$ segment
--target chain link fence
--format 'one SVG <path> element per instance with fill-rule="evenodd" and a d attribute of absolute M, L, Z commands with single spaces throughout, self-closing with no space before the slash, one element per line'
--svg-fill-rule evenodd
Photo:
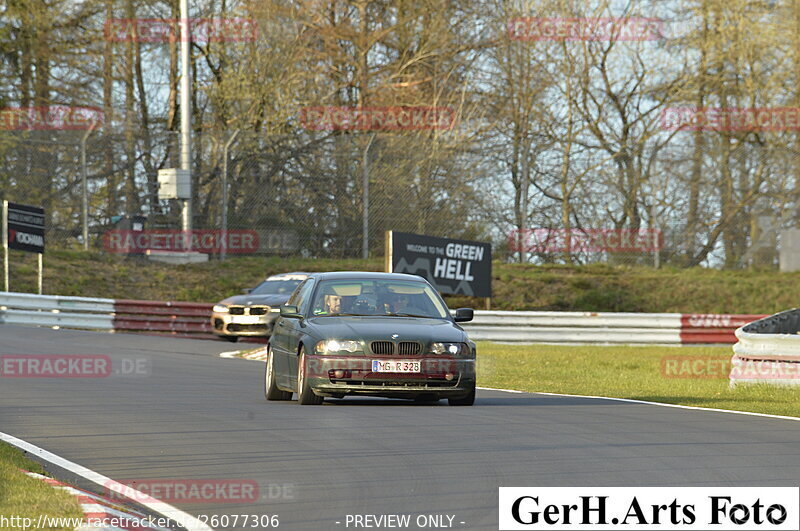
<path fill-rule="evenodd" d="M 230 254 L 355 258 L 363 256 L 363 236 L 366 224 L 369 257 L 382 256 L 385 230 L 393 230 L 448 237 L 493 241 L 495 258 L 511 261 L 582 264 L 600 263 L 649 266 L 684 265 L 688 235 L 687 221 L 677 212 L 652 207 L 645 210 L 638 229 L 622 229 L 621 243 L 616 219 L 599 215 L 584 216 L 582 224 L 565 229 L 532 199 L 526 231 L 537 232 L 536 243 L 521 253 L 514 224 L 497 217 L 498 196 L 510 210 L 514 191 L 501 191 L 487 175 L 484 154 L 462 149 L 430 132 L 400 135 L 381 132 L 293 134 L 268 136 L 244 131 L 196 134 L 193 141 L 193 228 L 212 233 L 223 229 L 223 185 L 227 178 L 227 228 L 233 235 L 227 241 Z M 106 128 L 100 131 L 39 131 L 3 132 L 0 138 L 0 181 L 5 199 L 45 207 L 47 214 L 47 243 L 50 248 L 83 249 L 82 224 L 83 176 L 86 172 L 89 249 L 120 253 L 130 250 L 108 239 L 114 230 L 180 231 L 180 201 L 158 199 L 158 169 L 179 167 L 180 151 L 178 132 L 145 135 L 140 131 L 113 131 Z M 755 215 L 739 266 L 775 266 L 777 262 L 777 235 L 783 221 L 766 207 Z M 647 235 L 644 244 L 625 245 L 626 232 Z M 595 233 L 611 231 L 617 244 L 599 245 Z M 718 249 L 710 253 L 707 265 L 722 265 Z M 571 248 L 564 247 L 565 232 L 571 233 Z M 209 251 L 216 258 L 220 247 L 212 245 Z M 548 238 L 559 240 L 556 245 L 545 245 Z M 247 245 L 237 248 L 244 233 Z M 368 207 L 365 225 L 365 200 Z"/>

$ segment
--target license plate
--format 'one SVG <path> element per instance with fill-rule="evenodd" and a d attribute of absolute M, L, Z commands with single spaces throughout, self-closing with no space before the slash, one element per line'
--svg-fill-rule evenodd
<path fill-rule="evenodd" d="M 260 321 L 260 316 L 232 316 L 231 323 L 238 324 L 258 324 Z"/>
<path fill-rule="evenodd" d="M 417 373 L 421 372 L 421 361 L 401 361 L 393 360 L 389 361 L 383 360 L 372 360 L 372 372 L 395 373 Z"/>

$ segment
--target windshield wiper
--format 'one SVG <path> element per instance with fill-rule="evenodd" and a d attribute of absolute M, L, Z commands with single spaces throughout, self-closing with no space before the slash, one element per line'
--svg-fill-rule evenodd
<path fill-rule="evenodd" d="M 389 313 L 384 315 L 393 316 L 406 317 L 425 318 L 435 318 L 427 315 L 422 315 L 406 313 Z"/>

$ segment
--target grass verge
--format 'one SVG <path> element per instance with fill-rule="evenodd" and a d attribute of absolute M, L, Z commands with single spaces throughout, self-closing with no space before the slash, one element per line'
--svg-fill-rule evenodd
<path fill-rule="evenodd" d="M 730 389 L 728 382 L 732 352 L 731 347 L 606 346 L 515 345 L 478 342 L 478 386 L 534 392 L 545 392 L 633 399 L 671 404 L 800 417 L 800 389 L 762 385 L 748 385 Z M 235 357 L 245 357 L 259 349 L 239 351 Z"/>
<path fill-rule="evenodd" d="M 730 347 L 594 346 L 516 345 L 488 343 L 478 343 L 478 386 L 511 389 L 532 392 L 545 392 L 625 398 L 682 405 L 800 417 L 800 389 L 760 385 L 740 386 L 734 389 L 729 388 L 728 377 L 732 352 Z"/>
<path fill-rule="evenodd" d="M 7 518 L 18 517 L 17 523 L 28 517 L 35 524 L 41 515 L 47 515 L 57 518 L 83 518 L 83 513 L 76 499 L 68 493 L 54 488 L 38 479 L 28 477 L 19 469 L 24 469 L 32 472 L 43 473 L 42 468 L 36 463 L 25 458 L 22 452 L 7 444 L 0 442 L 0 514 Z M 0 530 L 19 530 L 20 526 L 4 526 L 0 522 Z M 71 529 L 66 527 L 57 527 L 50 525 L 47 529 Z"/>

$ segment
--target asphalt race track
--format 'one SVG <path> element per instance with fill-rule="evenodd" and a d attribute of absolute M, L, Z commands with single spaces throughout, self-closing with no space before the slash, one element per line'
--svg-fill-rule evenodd
<path fill-rule="evenodd" d="M 0 429 L 115 479 L 193 479 L 253 480 L 259 484 L 259 501 L 252 503 L 217 501 L 202 503 L 169 502 L 194 515 L 226 514 L 279 515 L 281 530 L 344 529 L 347 514 L 452 515 L 454 529 L 498 529 L 498 486 L 795 486 L 800 478 L 800 422 L 600 400 L 480 391 L 475 407 L 428 406 L 390 400 L 349 398 L 315 407 L 265 401 L 263 394 L 263 363 L 217 357 L 220 352 L 236 348 L 224 342 L 30 328 L 0 325 L 0 354 L 101 354 L 111 356 L 116 369 L 137 360 L 147 366 L 146 373 L 95 378 L 0 378 Z"/>

